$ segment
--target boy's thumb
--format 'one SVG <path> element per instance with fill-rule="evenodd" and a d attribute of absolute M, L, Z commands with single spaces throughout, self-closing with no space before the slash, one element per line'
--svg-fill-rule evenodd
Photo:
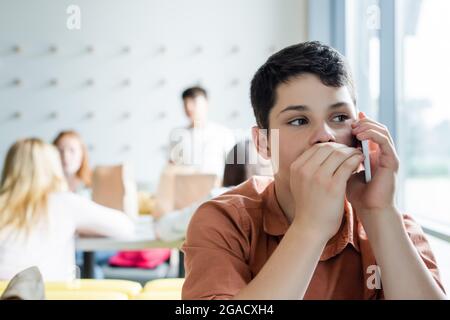
<path fill-rule="evenodd" d="M 366 114 L 364 112 L 360 112 L 359 115 L 359 120 L 365 119 L 366 118 Z"/>

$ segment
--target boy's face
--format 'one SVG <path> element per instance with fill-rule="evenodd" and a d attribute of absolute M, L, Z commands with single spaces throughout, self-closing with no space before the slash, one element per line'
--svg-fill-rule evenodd
<path fill-rule="evenodd" d="M 279 136 L 278 157 L 271 156 L 274 167 L 278 178 L 289 184 L 290 168 L 291 164 L 308 149 L 318 143 L 333 142 L 356 147 L 356 143 L 351 132 L 351 125 L 356 119 L 357 115 L 352 97 L 347 87 L 330 87 L 323 84 L 317 76 L 310 74 L 305 74 L 291 80 L 285 84 L 281 84 L 277 89 L 277 97 L 275 106 L 271 110 L 269 117 L 270 129 L 278 129 Z M 269 139 L 275 139 L 276 135 L 271 134 Z M 272 154 L 276 150 L 269 149 Z M 270 145 L 276 141 L 269 141 Z"/>

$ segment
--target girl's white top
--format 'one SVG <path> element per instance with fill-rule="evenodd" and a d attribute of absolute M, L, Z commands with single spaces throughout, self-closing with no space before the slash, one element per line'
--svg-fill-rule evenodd
<path fill-rule="evenodd" d="M 75 234 L 121 238 L 131 237 L 134 233 L 134 225 L 131 219 L 122 212 L 99 205 L 81 196 L 69 192 L 53 193 L 49 196 L 47 217 L 32 227 L 29 235 L 25 236 L 16 230 L 6 229 L 0 230 L 0 280 L 9 280 L 17 273 L 31 266 L 37 266 L 41 272 L 45 281 L 61 281 L 72 280 L 78 274 L 75 262 Z"/>

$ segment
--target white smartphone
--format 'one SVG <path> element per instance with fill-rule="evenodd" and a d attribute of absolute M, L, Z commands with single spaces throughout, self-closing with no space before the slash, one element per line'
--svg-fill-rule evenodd
<path fill-rule="evenodd" d="M 361 140 L 362 150 L 362 151 L 365 157 L 364 162 L 365 175 L 365 179 L 366 183 L 369 183 L 370 182 L 372 178 L 371 171 L 370 162 L 370 158 L 369 141 L 367 140 L 363 140 L 362 142 Z"/>
<path fill-rule="evenodd" d="M 370 155 L 369 142 L 368 140 L 364 140 L 359 142 L 361 144 L 363 155 L 364 153 L 365 158 L 364 163 L 365 175 L 365 179 L 366 183 L 369 183 L 372 179 L 370 163 Z M 359 110 L 357 107 L 357 114 L 359 114 Z M 355 140 L 358 141 L 360 141 L 355 138 Z"/>

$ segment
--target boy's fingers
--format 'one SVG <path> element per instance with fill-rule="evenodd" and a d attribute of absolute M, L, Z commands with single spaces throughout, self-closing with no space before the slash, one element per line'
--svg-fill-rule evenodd
<path fill-rule="evenodd" d="M 298 159 L 294 161 L 293 165 L 298 168 L 303 166 L 305 164 L 310 161 L 311 157 L 319 150 L 324 149 L 326 149 L 335 144 L 331 143 L 325 143 L 323 144 L 316 144 L 312 147 L 305 151 Z M 346 147 L 343 145 L 339 145 L 339 147 Z M 338 143 L 334 145 L 338 146 Z"/>
<path fill-rule="evenodd" d="M 344 185 L 344 187 L 351 176 L 358 168 L 364 159 L 363 155 L 357 154 L 353 154 L 353 155 L 344 161 L 339 167 L 333 176 L 337 184 Z"/>
<path fill-rule="evenodd" d="M 387 128 L 384 125 L 372 119 L 367 117 L 363 112 L 360 112 L 358 116 L 358 120 L 352 123 L 352 128 L 353 128 L 365 123 L 373 123 L 381 127 Z"/>
<path fill-rule="evenodd" d="M 379 146 L 381 153 L 385 154 L 386 155 L 391 155 L 397 157 L 396 152 L 389 138 L 385 135 L 373 129 L 369 129 L 369 130 L 363 132 L 356 135 L 357 138 L 362 141 L 363 140 L 370 140 L 374 142 Z"/>
<path fill-rule="evenodd" d="M 378 123 L 374 122 L 365 122 L 361 124 L 357 127 L 353 129 L 352 128 L 352 133 L 355 135 L 365 131 L 371 129 L 375 130 L 387 136 L 392 144 L 393 144 L 393 140 L 388 129 L 384 126 Z"/>
<path fill-rule="evenodd" d="M 355 155 L 359 155 L 362 157 L 362 153 L 359 149 L 347 147 L 349 148 L 342 148 L 344 149 L 335 150 L 325 161 L 320 169 L 322 174 L 327 177 L 332 177 L 341 165 L 347 161 L 347 160 Z"/>
<path fill-rule="evenodd" d="M 292 165 L 297 167 L 301 167 L 318 149 L 318 145 L 314 145 L 314 146 L 310 148 L 303 152 L 303 154 L 294 161 Z"/>
<path fill-rule="evenodd" d="M 304 165 L 304 171 L 313 173 L 317 171 L 327 160 L 336 150 L 342 150 L 347 149 L 349 148 L 343 145 L 322 145 L 322 146 L 318 148 L 316 152 L 312 155 Z"/>

